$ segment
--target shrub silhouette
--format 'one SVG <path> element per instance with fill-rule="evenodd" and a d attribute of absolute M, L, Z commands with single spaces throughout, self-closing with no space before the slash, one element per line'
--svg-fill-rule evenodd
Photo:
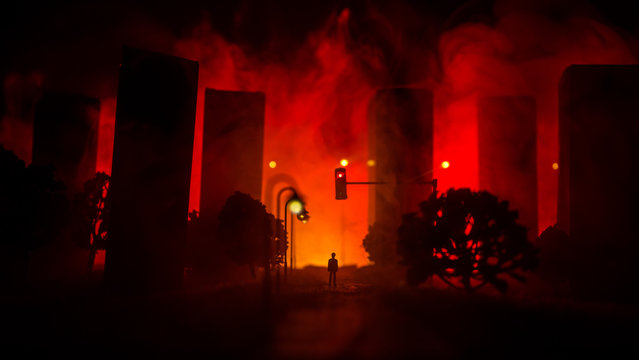
<path fill-rule="evenodd" d="M 255 266 L 268 267 L 280 264 L 287 247 L 286 234 L 280 222 L 276 221 L 273 215 L 267 212 L 263 204 L 249 195 L 236 191 L 226 202 L 219 215 L 219 223 L 217 238 L 231 259 L 239 265 L 248 265 L 255 276 Z M 279 233 L 283 239 L 277 238 Z"/>
<path fill-rule="evenodd" d="M 508 209 L 508 203 L 499 199 L 485 191 L 475 192 L 468 189 L 451 189 L 437 197 L 436 193 L 420 204 L 420 212 L 404 215 L 399 229 L 397 248 L 403 264 L 407 266 L 407 283 L 417 285 L 432 276 L 437 276 L 451 286 L 465 289 L 470 292 L 489 283 L 501 292 L 505 292 L 509 284 L 498 275 L 506 274 L 520 281 L 525 281 L 519 271 L 533 269 L 537 263 L 537 251 L 527 239 L 526 228 L 516 223 L 517 212 Z"/>
<path fill-rule="evenodd" d="M 399 257 L 397 255 L 397 230 L 377 221 L 376 223 L 369 227 L 368 233 L 363 240 L 362 245 L 368 254 L 368 259 L 377 265 L 386 267 L 387 266 L 397 265 L 399 261 Z"/>

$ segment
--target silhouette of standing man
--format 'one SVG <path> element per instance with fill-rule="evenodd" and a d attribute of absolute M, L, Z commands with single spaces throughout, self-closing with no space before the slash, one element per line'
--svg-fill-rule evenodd
<path fill-rule="evenodd" d="M 334 252 L 331 254 L 332 258 L 328 260 L 329 283 L 329 288 L 331 285 L 331 281 L 333 285 L 335 288 L 336 286 L 336 273 L 338 270 L 338 260 L 334 258 L 336 254 Z"/>

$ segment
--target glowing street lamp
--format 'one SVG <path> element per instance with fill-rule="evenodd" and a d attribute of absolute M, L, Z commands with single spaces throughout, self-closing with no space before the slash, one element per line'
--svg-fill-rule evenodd
<path fill-rule="evenodd" d="M 288 205 L 289 209 L 292 213 L 297 215 L 304 211 L 304 206 L 300 199 L 295 195 L 295 196 L 290 199 L 289 198 Z"/>
<path fill-rule="evenodd" d="M 340 161 L 340 165 L 344 167 L 348 166 L 349 162 L 347 159 L 343 159 Z"/>
<path fill-rule="evenodd" d="M 303 223 L 307 223 L 310 217 L 307 210 L 305 210 L 303 201 L 299 197 L 295 191 L 294 194 L 285 204 L 284 224 L 284 228 L 286 229 L 287 223 L 287 214 L 290 209 L 291 213 L 297 215 L 297 218 Z M 290 242 L 290 269 L 292 270 L 294 267 L 294 221 L 291 221 Z M 286 269 L 285 271 L 285 277 L 286 275 Z"/>
<path fill-rule="evenodd" d="M 443 161 L 441 164 L 441 168 L 446 169 L 448 169 L 450 166 L 450 162 L 448 161 Z"/>
<path fill-rule="evenodd" d="M 277 219 L 280 220 L 280 200 L 283 193 L 290 190 L 293 193 L 291 197 L 286 201 L 284 209 L 284 229 L 287 230 L 288 215 L 288 211 L 291 211 L 291 213 L 296 214 L 298 219 L 303 223 L 307 223 L 310 218 L 308 212 L 305 208 L 304 203 L 298 195 L 294 187 L 288 186 L 280 190 L 277 195 L 277 206 L 276 204 Z M 294 222 L 291 221 L 290 241 L 291 255 L 291 270 L 293 267 L 293 241 L 294 235 L 293 226 Z M 288 263 L 287 255 L 285 252 L 284 257 L 284 276 L 286 280 Z"/>

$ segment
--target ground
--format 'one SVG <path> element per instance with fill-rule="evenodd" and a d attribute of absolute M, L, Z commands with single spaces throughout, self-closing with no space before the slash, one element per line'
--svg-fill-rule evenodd
<path fill-rule="evenodd" d="M 364 284 L 349 270 L 338 273 L 338 287 L 330 290 L 326 285 L 328 276 L 324 269 L 308 268 L 290 273 L 286 283 L 266 301 L 261 283 L 224 284 L 204 289 L 191 288 L 182 293 L 140 297 L 107 295 L 95 279 L 63 288 L 33 289 L 20 295 L 2 295 L 2 346 L 4 350 L 19 349 L 21 353 L 57 353 L 80 357 L 106 355 L 181 357 L 207 355 L 223 358 L 333 359 L 418 358 L 452 359 L 461 358 L 532 358 L 550 354 L 558 356 L 597 355 L 616 357 L 629 352 L 639 355 L 637 322 L 639 315 L 638 307 L 633 305 L 582 303 L 555 299 L 551 300 L 479 294 L 470 295 L 452 290 Z"/>

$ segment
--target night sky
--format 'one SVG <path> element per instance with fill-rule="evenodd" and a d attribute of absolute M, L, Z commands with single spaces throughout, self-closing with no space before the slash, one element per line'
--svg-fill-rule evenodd
<path fill-rule="evenodd" d="M 541 13 L 551 19 L 562 19 L 570 16 L 583 15 L 609 25 L 634 41 L 639 33 L 639 13 L 635 3 L 624 1 L 405 1 L 400 2 L 374 1 L 246 1 L 114 1 L 88 2 L 68 1 L 44 2 L 6 2 L 1 5 L 0 18 L 3 55 L 0 59 L 0 68 L 3 74 L 13 71 L 27 72 L 35 69 L 45 71 L 56 86 L 83 90 L 99 97 L 113 91 L 113 84 L 102 85 L 97 89 L 90 87 L 97 81 L 103 81 L 112 63 L 119 59 L 119 49 L 122 44 L 137 45 L 156 51 L 171 50 L 171 42 L 190 33 L 194 27 L 205 21 L 218 33 L 230 42 L 240 45 L 248 54 L 255 54 L 272 60 L 285 61 L 290 52 L 302 45 L 309 33 L 324 25 L 330 15 L 345 8 L 351 9 L 350 29 L 356 42 L 375 45 L 384 53 L 391 77 L 400 82 L 415 80 L 406 78 L 406 63 L 392 57 L 402 52 L 381 25 L 390 26 L 402 33 L 403 43 L 413 43 L 432 47 L 440 33 L 464 23 L 471 22 L 494 23 L 502 14 L 515 10 Z M 380 22 L 380 13 L 386 18 Z"/>

